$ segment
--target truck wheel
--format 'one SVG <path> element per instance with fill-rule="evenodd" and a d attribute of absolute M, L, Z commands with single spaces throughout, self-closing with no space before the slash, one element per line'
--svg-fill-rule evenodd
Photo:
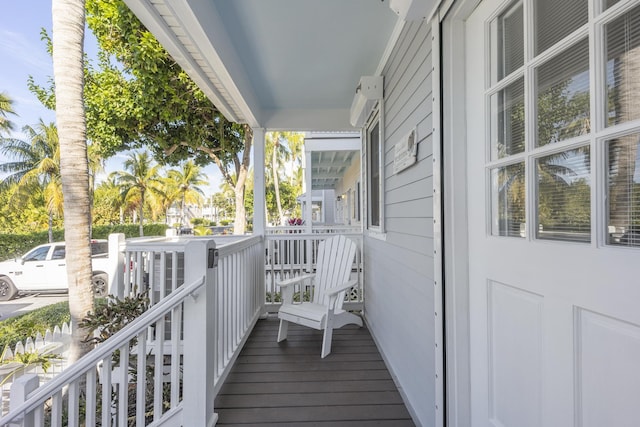
<path fill-rule="evenodd" d="M 7 277 L 2 276 L 4 277 L 0 277 L 0 301 L 7 301 L 13 299 L 18 293 L 17 289 L 11 280 Z"/>
<path fill-rule="evenodd" d="M 108 278 L 107 274 L 103 273 L 98 273 L 100 274 L 95 274 L 92 278 L 92 284 L 94 292 L 94 297 L 103 297 L 107 296 L 108 292 Z"/>

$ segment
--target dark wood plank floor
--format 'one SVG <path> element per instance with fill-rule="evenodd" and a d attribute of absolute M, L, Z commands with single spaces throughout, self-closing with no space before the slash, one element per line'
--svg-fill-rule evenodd
<path fill-rule="evenodd" d="M 276 343 L 278 323 L 277 319 L 266 319 L 258 322 L 239 357 L 237 362 L 215 401 L 215 409 L 219 416 L 218 425 L 267 426 L 413 426 L 410 416 L 368 330 L 364 328 L 349 326 L 334 331 L 332 353 L 324 359 L 320 358 L 322 331 L 291 325 L 288 340 L 281 343 Z"/>

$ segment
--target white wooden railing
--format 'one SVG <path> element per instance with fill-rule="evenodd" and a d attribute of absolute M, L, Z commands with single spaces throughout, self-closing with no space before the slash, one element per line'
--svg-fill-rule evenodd
<path fill-rule="evenodd" d="M 284 234 L 310 233 L 315 234 L 360 234 L 362 229 L 361 225 L 319 225 L 315 224 L 310 227 L 306 227 L 305 225 L 291 226 L 283 226 L 267 227 L 265 231 L 265 235 Z"/>
<path fill-rule="evenodd" d="M 285 233 L 279 228 L 273 233 L 268 233 L 265 237 L 266 254 L 265 263 L 266 296 L 265 309 L 269 312 L 276 312 L 280 305 L 280 291 L 276 282 L 281 280 L 315 271 L 317 255 L 317 249 L 320 242 L 338 232 L 334 230 L 330 233 L 326 232 L 300 233 L 302 227 L 293 227 L 292 232 Z M 358 248 L 352 269 L 351 279 L 357 279 L 357 285 L 347 294 L 344 306 L 346 310 L 362 310 L 364 301 L 363 285 L 362 244 L 362 236 L 361 232 L 351 233 L 341 233 L 357 242 Z M 304 299 L 308 289 L 296 289 Z"/>
<path fill-rule="evenodd" d="M 209 426 L 216 422 L 213 404 L 215 396 L 245 341 L 262 311 L 264 299 L 264 244 L 261 235 L 232 242 L 223 242 L 216 248 L 213 238 L 205 238 L 137 240 L 126 245 L 122 278 L 117 280 L 118 292 L 126 294 L 135 290 L 148 290 L 153 305 L 146 313 L 129 324 L 52 381 L 30 393 L 23 392 L 27 399 L 22 403 L 12 401 L 11 413 L 0 419 L 0 426 L 11 425 L 31 426 L 132 425 L 176 426 L 180 425 Z"/>

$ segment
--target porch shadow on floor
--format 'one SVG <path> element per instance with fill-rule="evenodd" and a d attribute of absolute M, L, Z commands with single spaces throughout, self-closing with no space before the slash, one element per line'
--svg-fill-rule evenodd
<path fill-rule="evenodd" d="M 320 358 L 322 332 L 294 325 L 290 325 L 288 341 L 276 344 L 278 321 L 270 318 L 257 323 L 230 374 L 215 401 L 215 409 L 219 416 L 218 425 L 269 426 L 414 426 L 410 416 L 370 334 L 366 327 L 347 326 L 334 331 L 332 353 L 324 359 Z"/>

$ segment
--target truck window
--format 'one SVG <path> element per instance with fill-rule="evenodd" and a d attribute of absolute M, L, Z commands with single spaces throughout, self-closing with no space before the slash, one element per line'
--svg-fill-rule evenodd
<path fill-rule="evenodd" d="M 91 242 L 91 252 L 92 256 L 107 254 L 108 252 L 108 242 Z"/>
<path fill-rule="evenodd" d="M 23 258 L 24 261 L 41 261 L 45 260 L 50 248 L 50 246 L 42 246 L 44 247 L 39 247 L 26 254 Z"/>
<path fill-rule="evenodd" d="M 66 259 L 65 258 L 65 247 L 63 246 L 56 246 L 54 249 L 51 259 L 54 260 Z"/>

